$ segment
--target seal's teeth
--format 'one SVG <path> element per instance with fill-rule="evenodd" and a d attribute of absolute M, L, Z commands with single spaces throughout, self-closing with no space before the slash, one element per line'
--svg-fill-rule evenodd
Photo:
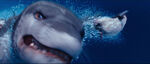
<path fill-rule="evenodd" d="M 34 43 L 31 43 L 30 46 L 34 46 Z"/>

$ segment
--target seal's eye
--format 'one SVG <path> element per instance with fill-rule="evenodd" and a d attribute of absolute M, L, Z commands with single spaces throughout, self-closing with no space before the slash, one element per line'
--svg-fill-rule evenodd
<path fill-rule="evenodd" d="M 43 20 L 46 19 L 46 15 L 45 17 L 42 13 L 38 12 L 36 12 L 35 14 L 35 18 L 39 20 Z"/>

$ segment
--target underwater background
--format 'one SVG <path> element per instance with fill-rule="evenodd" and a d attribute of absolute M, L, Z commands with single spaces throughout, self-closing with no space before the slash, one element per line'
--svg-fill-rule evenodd
<path fill-rule="evenodd" d="M 83 42 L 83 51 L 80 56 L 75 59 L 72 63 L 150 63 L 150 17 L 150 0 L 48 0 L 59 4 L 69 9 L 83 21 L 84 21 L 84 23 L 85 35 L 82 44 Z M 89 19 L 94 17 L 92 16 L 108 16 L 112 17 L 125 10 L 127 10 L 130 12 L 128 13 L 127 14 L 128 20 L 122 32 L 116 36 L 114 37 L 107 37 L 103 39 L 100 39 L 100 37 L 98 33 L 93 27 L 92 20 Z M 0 18 L 3 19 L 8 19 L 8 18 L 13 16 L 14 14 L 12 11 L 16 12 L 15 13 L 15 15 L 19 15 L 27 6 L 39 0 L 0 0 Z"/>

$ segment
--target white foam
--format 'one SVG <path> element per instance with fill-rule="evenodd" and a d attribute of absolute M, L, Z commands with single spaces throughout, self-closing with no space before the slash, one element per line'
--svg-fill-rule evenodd
<path fill-rule="evenodd" d="M 9 54 L 10 47 L 10 43 L 11 45 L 10 40 L 10 32 L 5 33 L 1 38 L 0 36 L 0 63 L 2 61 L 3 62 L 7 62 L 8 58 L 9 60 L 9 56 L 10 52 Z"/>

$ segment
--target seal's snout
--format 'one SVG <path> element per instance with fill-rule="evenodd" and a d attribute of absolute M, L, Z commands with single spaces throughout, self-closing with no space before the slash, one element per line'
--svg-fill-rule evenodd
<path fill-rule="evenodd" d="M 44 1 L 40 1 L 31 5 L 25 9 L 17 20 L 14 29 L 15 29 L 13 35 L 13 42 L 19 49 L 16 50 L 19 52 L 19 57 L 20 55 L 21 59 L 26 61 L 30 63 L 69 63 L 74 57 L 78 56 L 81 50 L 81 37 L 80 33 L 82 30 L 82 22 L 71 12 L 65 8 L 61 6 L 51 2 Z"/>

